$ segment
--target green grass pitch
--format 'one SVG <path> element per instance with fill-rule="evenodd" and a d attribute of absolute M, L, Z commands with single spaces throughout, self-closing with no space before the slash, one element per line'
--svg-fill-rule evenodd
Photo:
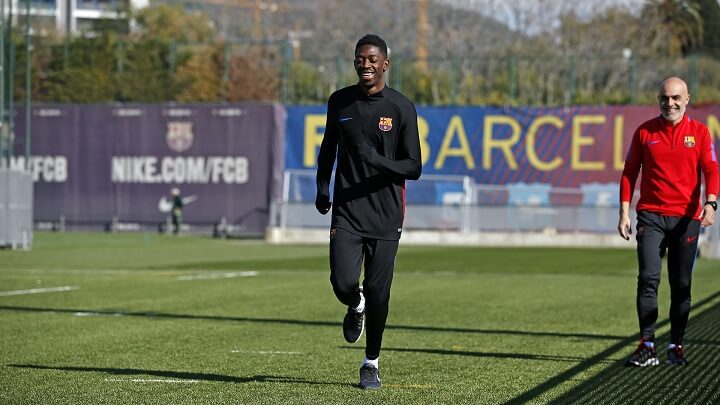
<path fill-rule="evenodd" d="M 0 251 L 0 403 L 118 403 L 253 403 L 411 403 L 718 403 L 720 399 L 720 261 L 699 259 L 695 268 L 692 312 L 685 346 L 692 365 L 682 368 L 664 365 L 642 369 L 625 369 L 621 363 L 636 345 L 635 293 L 636 267 L 634 249 L 489 248 L 404 246 L 401 242 L 380 363 L 383 389 L 369 393 L 355 388 L 365 340 L 346 345 L 340 328 L 345 308 L 335 300 L 329 281 L 327 246 L 271 246 L 258 241 L 233 241 L 145 234 L 36 233 L 32 251 Z M 658 340 L 662 362 L 668 335 L 668 289 L 665 271 L 661 288 Z M 66 286 L 66 291 L 46 290 Z"/>

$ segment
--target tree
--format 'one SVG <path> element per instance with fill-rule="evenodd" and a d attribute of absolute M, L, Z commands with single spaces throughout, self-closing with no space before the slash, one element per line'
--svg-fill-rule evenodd
<path fill-rule="evenodd" d="M 700 5 L 698 0 L 649 0 L 642 10 L 643 24 L 652 34 L 653 40 L 650 45 L 652 49 L 656 50 L 662 55 L 672 57 L 689 54 L 695 51 L 701 46 L 703 38 L 703 19 L 700 13 Z"/>
<path fill-rule="evenodd" d="M 162 42 L 197 43 L 213 40 L 215 36 L 214 25 L 205 14 L 197 12 L 187 12 L 179 5 L 174 6 L 166 4 L 160 4 L 155 6 L 143 8 L 135 12 L 134 19 L 136 27 L 133 31 L 135 36 L 146 37 Z"/>
<path fill-rule="evenodd" d="M 716 0 L 699 0 L 699 9 L 703 24 L 703 36 L 702 45 L 699 51 L 720 60 L 720 3 Z"/>
<path fill-rule="evenodd" d="M 66 42 L 54 43 L 49 46 L 50 54 L 48 61 L 40 75 L 43 79 L 38 89 L 38 93 L 33 95 L 33 99 L 39 101 L 62 102 L 76 102 L 81 103 L 114 101 L 116 94 L 116 64 L 115 53 L 118 42 L 116 37 L 103 32 L 100 36 L 93 38 L 76 37 L 72 38 L 66 38 Z"/>
<path fill-rule="evenodd" d="M 176 101 L 187 102 L 212 102 L 220 100 L 222 96 L 221 88 L 222 84 L 222 60 L 220 55 L 223 55 L 223 47 L 220 43 L 213 46 L 193 46 L 190 53 L 191 55 L 189 59 L 178 67 L 174 77 L 177 84 L 180 89 L 176 97 Z"/>

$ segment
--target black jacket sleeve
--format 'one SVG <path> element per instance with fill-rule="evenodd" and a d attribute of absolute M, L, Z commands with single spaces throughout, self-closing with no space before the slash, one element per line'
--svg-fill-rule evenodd
<path fill-rule="evenodd" d="M 325 202 L 329 201 L 329 185 L 332 174 L 333 166 L 336 158 L 337 150 L 338 137 L 336 125 L 337 125 L 337 113 L 333 106 L 333 96 L 328 101 L 328 106 L 325 130 L 318 157 L 318 164 L 316 180 L 317 193 L 316 198 L 316 202 L 320 201 Z"/>
<path fill-rule="evenodd" d="M 420 177 L 422 167 L 418 128 L 417 125 L 417 113 L 412 103 L 408 103 L 408 105 L 401 107 L 402 117 L 400 129 L 399 140 L 395 155 L 395 160 L 388 158 L 378 153 L 374 149 L 367 152 L 367 162 L 381 172 L 401 177 L 403 179 L 416 180 Z"/>

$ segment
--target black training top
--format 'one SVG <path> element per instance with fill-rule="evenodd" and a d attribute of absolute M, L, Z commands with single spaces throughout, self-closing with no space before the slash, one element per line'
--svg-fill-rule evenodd
<path fill-rule="evenodd" d="M 400 239 L 405 209 L 405 179 L 417 180 L 421 173 L 421 156 L 416 112 L 413 104 L 402 94 L 386 86 L 378 93 L 368 95 L 360 85 L 353 85 L 337 91 L 329 97 L 325 132 L 318 157 L 317 186 L 317 201 L 329 201 L 329 184 L 337 152 L 337 163 L 332 212 L 332 226 L 344 229 L 360 236 L 378 239 L 395 240 Z"/>

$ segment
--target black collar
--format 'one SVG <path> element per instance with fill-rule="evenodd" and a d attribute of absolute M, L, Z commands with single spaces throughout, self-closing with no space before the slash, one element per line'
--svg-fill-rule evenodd
<path fill-rule="evenodd" d="M 357 86 L 359 95 L 361 99 L 368 100 L 372 101 L 377 100 L 384 98 L 384 92 L 387 87 L 387 83 L 380 91 L 372 94 L 368 94 L 366 90 L 358 83 Z"/>

